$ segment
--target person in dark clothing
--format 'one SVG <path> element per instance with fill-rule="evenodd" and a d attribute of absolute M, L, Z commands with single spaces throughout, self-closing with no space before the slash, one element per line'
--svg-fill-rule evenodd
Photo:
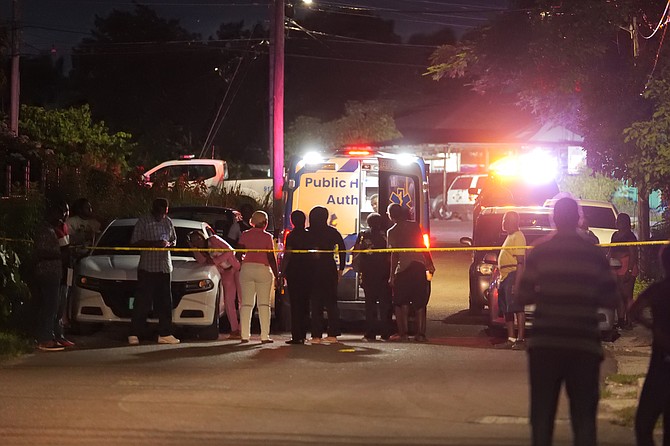
<path fill-rule="evenodd" d="M 638 254 L 636 246 L 615 246 L 610 248 L 608 256 L 619 261 L 622 265 L 615 272 L 616 278 L 620 293 L 620 299 L 617 311 L 619 328 L 628 329 L 632 328 L 631 322 L 627 316 L 627 310 L 633 300 L 633 292 L 636 278 L 639 273 L 638 264 Z M 637 242 L 637 238 L 632 231 L 630 217 L 627 213 L 622 213 L 617 216 L 616 226 L 618 230 L 612 235 L 611 242 L 618 243 Z"/>
<path fill-rule="evenodd" d="M 359 253 L 360 259 L 360 266 L 361 282 L 365 295 L 366 330 L 363 340 L 374 341 L 379 333 L 384 340 L 388 340 L 393 333 L 391 291 L 389 284 L 390 262 L 390 253 Z M 386 233 L 382 216 L 377 213 L 370 213 L 366 219 L 369 229 L 359 234 L 354 249 L 359 250 L 385 249 L 387 245 Z"/>
<path fill-rule="evenodd" d="M 427 278 L 427 273 L 431 275 L 436 272 L 430 251 L 421 252 L 417 250 L 425 248 L 420 227 L 416 222 L 408 221 L 406 209 L 393 202 L 388 208 L 388 214 L 394 224 L 387 232 L 388 248 L 416 248 L 416 251 L 391 252 L 390 273 L 389 282 L 393 291 L 393 301 L 398 333 L 390 337 L 392 341 L 404 342 L 408 340 L 408 323 L 410 306 L 415 310 L 416 328 L 415 342 L 426 342 L 426 314 L 430 293 L 429 282 Z"/>
<path fill-rule="evenodd" d="M 49 206 L 45 221 L 37 228 L 34 239 L 34 252 L 36 259 L 35 277 L 40 297 L 40 307 L 38 312 L 37 349 L 44 351 L 62 351 L 65 346 L 58 341 L 63 332 L 60 323 L 59 310 L 61 282 L 64 273 L 63 268 L 63 255 L 57 230 L 62 226 L 67 215 L 67 209 L 61 204 Z"/>
<path fill-rule="evenodd" d="M 295 210 L 290 215 L 293 230 L 287 235 L 285 246 L 287 251 L 284 255 L 282 273 L 287 281 L 291 310 L 291 330 L 292 338 L 285 343 L 290 344 L 304 344 L 306 338 L 307 326 L 309 315 L 309 297 L 312 285 L 312 261 L 309 254 L 303 253 L 294 253 L 290 250 L 306 250 L 310 248 L 309 232 L 305 229 L 306 217 L 303 211 Z"/>
<path fill-rule="evenodd" d="M 659 416 L 663 414 L 663 444 L 668 444 L 670 440 L 670 250 L 669 246 L 664 246 L 660 253 L 660 257 L 664 272 L 664 278 L 645 289 L 631 305 L 628 312 L 630 318 L 652 330 L 653 337 L 652 344 L 652 352 L 648 370 L 640 397 L 635 420 L 635 433 L 638 446 L 654 446 L 653 432 Z M 650 318 L 644 314 L 646 309 L 651 309 Z"/>
<path fill-rule="evenodd" d="M 338 250 L 339 260 L 339 270 L 332 252 L 316 253 L 312 265 L 313 269 L 312 284 L 310 294 L 311 320 L 311 343 L 316 344 L 324 343 L 329 344 L 338 343 L 337 337 L 340 333 L 339 309 L 337 303 L 337 288 L 345 267 L 346 255 L 346 248 L 342 237 L 336 229 L 328 224 L 329 212 L 325 207 L 316 206 L 309 212 L 309 228 L 311 249 L 329 251 Z M 327 337 L 322 340 L 322 335 L 324 327 L 323 314 L 324 306 L 328 315 Z"/>
<path fill-rule="evenodd" d="M 536 446 L 551 445 L 559 393 L 564 381 L 570 404 L 570 414 L 575 446 L 596 446 L 596 419 L 599 396 L 599 372 L 603 354 L 600 338 L 598 308 L 615 308 L 617 301 L 616 283 L 606 258 L 602 250 L 580 235 L 577 230 L 580 214 L 577 202 L 570 198 L 562 198 L 555 203 L 553 218 L 557 231 L 540 240 L 527 256 L 524 269 L 519 278 L 517 303 L 522 305 L 535 304 L 533 335 L 527 342 L 530 384 L 530 419 L 532 430 L 532 444 Z"/>

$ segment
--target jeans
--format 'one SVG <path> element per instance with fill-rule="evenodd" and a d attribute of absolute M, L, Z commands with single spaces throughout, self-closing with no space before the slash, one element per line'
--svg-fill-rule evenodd
<path fill-rule="evenodd" d="M 171 273 L 150 272 L 142 270 L 138 270 L 138 277 L 136 293 L 132 315 L 131 324 L 131 335 L 140 336 L 146 327 L 146 321 L 153 306 L 153 310 L 159 321 L 159 336 L 168 336 L 172 334 L 172 312 Z"/>
<path fill-rule="evenodd" d="M 638 446 L 654 446 L 653 434 L 654 428 L 659 416 L 663 414 L 663 445 L 670 445 L 670 357 L 653 351 L 637 410 L 635 424 L 635 432 Z"/>
<path fill-rule="evenodd" d="M 244 340 L 249 340 L 251 328 L 251 319 L 254 306 L 257 304 L 259 320 L 261 328 L 261 340 L 268 340 L 270 332 L 270 320 L 271 314 L 270 303 L 274 277 L 272 271 L 269 266 L 259 263 L 243 262 L 240 270 L 241 302 L 240 315 L 241 337 Z"/>
<path fill-rule="evenodd" d="M 39 312 L 37 330 L 36 335 L 38 343 L 44 343 L 54 340 L 57 330 L 57 325 L 59 325 L 58 311 L 60 295 L 60 278 L 41 277 L 38 284 L 41 301 Z"/>
<path fill-rule="evenodd" d="M 591 353 L 559 348 L 532 348 L 528 351 L 531 394 L 530 419 L 532 431 L 532 446 L 548 446 L 552 444 L 555 416 L 561 387 L 564 381 L 569 401 L 571 423 L 575 446 L 596 446 L 596 419 L 599 396 L 599 377 L 601 358 Z"/>
<path fill-rule="evenodd" d="M 308 278 L 296 275 L 287 277 L 288 290 L 290 300 L 291 322 L 291 329 L 292 339 L 297 340 L 302 340 L 306 339 L 306 334 L 308 326 L 309 314 L 309 297 L 311 282 Z"/>

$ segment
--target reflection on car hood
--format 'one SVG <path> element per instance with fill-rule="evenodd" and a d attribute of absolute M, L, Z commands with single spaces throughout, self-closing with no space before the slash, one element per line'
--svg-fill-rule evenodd
<path fill-rule="evenodd" d="M 76 269 L 78 275 L 83 275 L 102 279 L 119 280 L 136 280 L 137 276 L 137 270 L 139 259 L 139 255 L 110 255 L 108 256 L 89 256 L 82 259 Z M 219 274 L 218 269 L 213 265 L 197 263 L 192 257 L 172 257 L 173 269 L 172 280 L 177 282 L 182 281 L 218 278 Z"/>

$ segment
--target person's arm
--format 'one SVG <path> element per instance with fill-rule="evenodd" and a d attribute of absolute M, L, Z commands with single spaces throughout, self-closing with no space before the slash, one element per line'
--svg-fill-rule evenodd
<path fill-rule="evenodd" d="M 628 314 L 631 319 L 641 324 L 647 328 L 652 329 L 653 325 L 652 320 L 644 314 L 644 310 L 650 307 L 651 301 L 651 288 L 647 288 L 632 302 L 628 310 Z"/>
<path fill-rule="evenodd" d="M 338 277 L 338 281 L 340 280 L 343 274 L 344 269 L 346 265 L 346 247 L 344 243 L 343 239 L 339 232 L 335 230 L 336 238 L 337 238 L 336 242 L 338 249 L 339 260 Z"/>
<path fill-rule="evenodd" d="M 267 256 L 270 266 L 276 280 L 279 276 L 278 268 L 276 258 L 274 251 L 274 242 L 271 234 L 267 233 L 267 237 L 269 241 L 266 245 L 266 249 L 268 249 Z"/>

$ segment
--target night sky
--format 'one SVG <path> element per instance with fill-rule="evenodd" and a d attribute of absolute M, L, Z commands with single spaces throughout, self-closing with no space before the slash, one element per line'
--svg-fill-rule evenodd
<path fill-rule="evenodd" d="M 396 32 L 405 38 L 414 33 L 429 33 L 449 25 L 457 35 L 471 28 L 482 24 L 497 10 L 506 6 L 508 0 L 337 0 L 321 1 L 315 0 L 314 7 L 349 15 L 355 7 L 373 10 L 384 18 L 394 20 Z M 34 55 L 46 52 L 54 48 L 57 56 L 68 56 L 72 48 L 88 35 L 93 26 L 95 15 L 106 16 L 112 9 L 131 10 L 134 4 L 130 1 L 118 0 L 19 0 L 22 12 L 23 32 L 22 55 Z M 181 25 L 187 30 L 200 33 L 204 39 L 212 35 L 221 23 L 243 20 L 250 25 L 260 21 L 267 22 L 269 17 L 268 0 L 145 0 L 140 3 L 152 6 L 163 18 L 179 19 Z M 11 0 L 0 0 L 0 20 L 5 22 L 11 19 Z M 298 22 L 302 9 L 297 7 Z"/>

